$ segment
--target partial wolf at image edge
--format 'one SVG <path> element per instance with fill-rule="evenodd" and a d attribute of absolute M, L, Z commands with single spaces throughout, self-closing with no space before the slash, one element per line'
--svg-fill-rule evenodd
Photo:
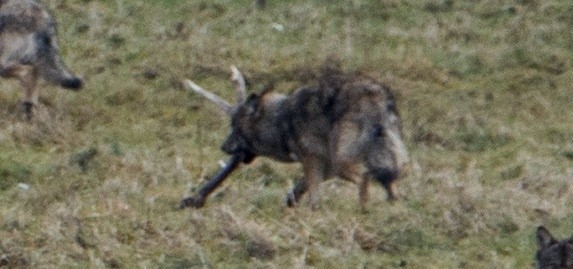
<path fill-rule="evenodd" d="M 27 118 L 31 120 L 33 113 L 33 107 L 37 105 L 39 93 L 38 80 L 41 78 L 51 84 L 73 90 L 79 90 L 85 85 L 83 80 L 70 72 L 62 60 L 58 45 L 56 23 L 50 11 L 41 2 L 29 0 L 5 0 L 0 2 L 0 76 L 6 78 L 14 78 L 20 81 L 24 92 L 24 107 Z"/>

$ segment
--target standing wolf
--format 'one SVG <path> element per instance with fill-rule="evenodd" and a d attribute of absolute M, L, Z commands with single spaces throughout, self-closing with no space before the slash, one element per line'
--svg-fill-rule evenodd
<path fill-rule="evenodd" d="M 318 186 L 321 181 L 337 176 L 343 179 L 357 183 L 359 187 L 359 203 L 363 210 L 368 198 L 368 187 L 369 179 L 374 179 L 385 187 L 390 201 L 395 199 L 394 183 L 398 176 L 403 164 L 407 162 L 407 152 L 402 140 L 401 122 L 393 95 L 387 87 L 372 79 L 344 73 L 337 68 L 324 67 L 316 85 L 302 87 L 289 96 L 267 91 L 244 98 L 244 80 L 238 71 L 234 71 L 235 84 L 241 93 L 237 106 L 232 106 L 216 96 L 202 89 L 191 81 L 185 81 L 189 86 L 220 106 L 225 111 L 231 115 L 231 132 L 221 149 L 234 157 L 228 166 L 235 167 L 238 160 L 247 163 L 257 156 L 266 156 L 282 162 L 298 162 L 302 164 L 304 175 L 287 195 L 286 201 L 289 206 L 297 205 L 304 193 L 309 192 L 310 207 L 315 210 L 319 205 Z M 216 184 L 210 184 L 200 190 L 198 196 L 182 200 L 181 207 L 190 206 L 201 207 L 209 193 L 217 186 L 228 173 L 227 169 L 215 180 Z"/>
<path fill-rule="evenodd" d="M 536 234 L 538 246 L 538 250 L 536 254 L 536 268 L 541 269 L 573 269 L 573 236 L 568 239 L 557 241 L 545 227 L 541 226 L 536 229 L 537 230 Z"/>
<path fill-rule="evenodd" d="M 83 81 L 69 72 L 60 58 L 56 37 L 56 27 L 54 19 L 44 5 L 32 0 L 0 0 L 0 76 L 7 78 L 18 78 L 25 90 L 24 107 L 27 118 L 31 119 L 33 106 L 38 103 L 37 80 L 40 77 L 51 83 L 70 89 L 81 89 Z"/>

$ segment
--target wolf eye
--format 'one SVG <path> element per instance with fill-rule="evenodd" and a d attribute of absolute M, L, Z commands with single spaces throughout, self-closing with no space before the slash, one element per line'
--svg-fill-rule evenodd
<path fill-rule="evenodd" d="M 41 44 L 46 45 L 46 46 L 51 44 L 51 39 L 49 35 L 50 34 L 48 34 L 44 32 L 42 33 L 41 33 L 39 37 Z"/>
<path fill-rule="evenodd" d="M 372 136 L 375 137 L 383 137 L 384 135 L 384 127 L 381 125 L 377 124 L 373 126 L 371 133 Z"/>
<path fill-rule="evenodd" d="M 387 110 L 395 113 L 396 111 L 396 105 L 394 101 L 389 101 L 387 104 L 386 110 L 387 108 Z"/>

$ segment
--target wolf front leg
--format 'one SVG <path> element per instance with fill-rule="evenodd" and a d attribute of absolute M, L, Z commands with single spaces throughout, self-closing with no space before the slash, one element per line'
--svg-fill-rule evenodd
<path fill-rule="evenodd" d="M 286 203 L 288 207 L 293 207 L 297 206 L 300 199 L 306 192 L 308 190 L 308 186 L 306 181 L 304 177 L 302 177 L 287 195 L 286 199 Z"/>
<path fill-rule="evenodd" d="M 292 207 L 297 206 L 302 196 L 309 190 L 309 204 L 311 209 L 315 210 L 319 208 L 320 199 L 319 194 L 319 183 L 324 180 L 326 164 L 319 158 L 315 156 L 305 157 L 300 159 L 303 166 L 304 175 L 296 184 L 287 195 L 286 202 L 288 207 Z"/>
<path fill-rule="evenodd" d="M 320 204 L 319 186 L 321 181 L 323 181 L 325 176 L 325 170 L 326 164 L 317 156 L 310 156 L 301 159 L 303 167 L 304 173 L 304 179 L 306 183 L 309 193 L 309 205 L 312 210 L 316 210 L 319 208 Z"/>
<path fill-rule="evenodd" d="M 29 122 L 32 119 L 34 111 L 34 107 L 37 106 L 38 101 L 37 82 L 37 77 L 36 72 L 32 69 L 28 70 L 30 71 L 24 73 L 20 78 L 21 83 L 24 88 L 25 93 L 24 102 L 24 107 L 26 115 L 26 118 Z"/>

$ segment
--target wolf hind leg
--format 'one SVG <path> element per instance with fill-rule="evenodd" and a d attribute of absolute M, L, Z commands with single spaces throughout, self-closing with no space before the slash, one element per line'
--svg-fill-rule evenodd
<path fill-rule="evenodd" d="M 286 199 L 286 203 L 288 207 L 293 207 L 297 206 L 299 202 L 301 197 L 307 192 L 308 188 L 307 182 L 306 181 L 304 177 L 300 179 L 287 195 Z"/>
<path fill-rule="evenodd" d="M 387 193 L 387 200 L 391 202 L 397 200 L 397 196 L 395 190 L 395 182 L 399 173 L 396 170 L 384 168 L 377 168 L 375 169 L 370 169 L 369 174 L 372 177 L 382 185 L 385 189 Z"/>
<path fill-rule="evenodd" d="M 363 165 L 351 162 L 339 162 L 337 165 L 337 175 L 342 179 L 358 184 L 359 190 L 359 197 L 358 197 L 360 209 L 364 212 L 366 212 L 366 205 L 369 199 L 369 180 L 366 170 Z"/>
<path fill-rule="evenodd" d="M 37 85 L 37 79 L 36 74 L 32 71 L 25 76 L 20 79 L 25 91 L 24 106 L 26 115 L 26 119 L 29 121 L 32 119 L 34 111 L 33 112 L 33 107 L 37 106 L 38 102 L 38 93 L 36 85 Z"/>
<path fill-rule="evenodd" d="M 359 187 L 359 204 L 363 212 L 366 211 L 366 204 L 369 199 L 369 181 L 367 176 L 367 170 L 362 161 L 365 148 L 369 146 L 364 143 L 368 141 L 365 137 L 366 133 L 361 126 L 362 124 L 358 122 L 350 120 L 346 120 L 339 123 L 334 129 L 333 135 L 331 139 L 332 143 L 331 153 L 334 157 L 333 166 L 336 175 L 342 179 L 356 183 Z"/>

